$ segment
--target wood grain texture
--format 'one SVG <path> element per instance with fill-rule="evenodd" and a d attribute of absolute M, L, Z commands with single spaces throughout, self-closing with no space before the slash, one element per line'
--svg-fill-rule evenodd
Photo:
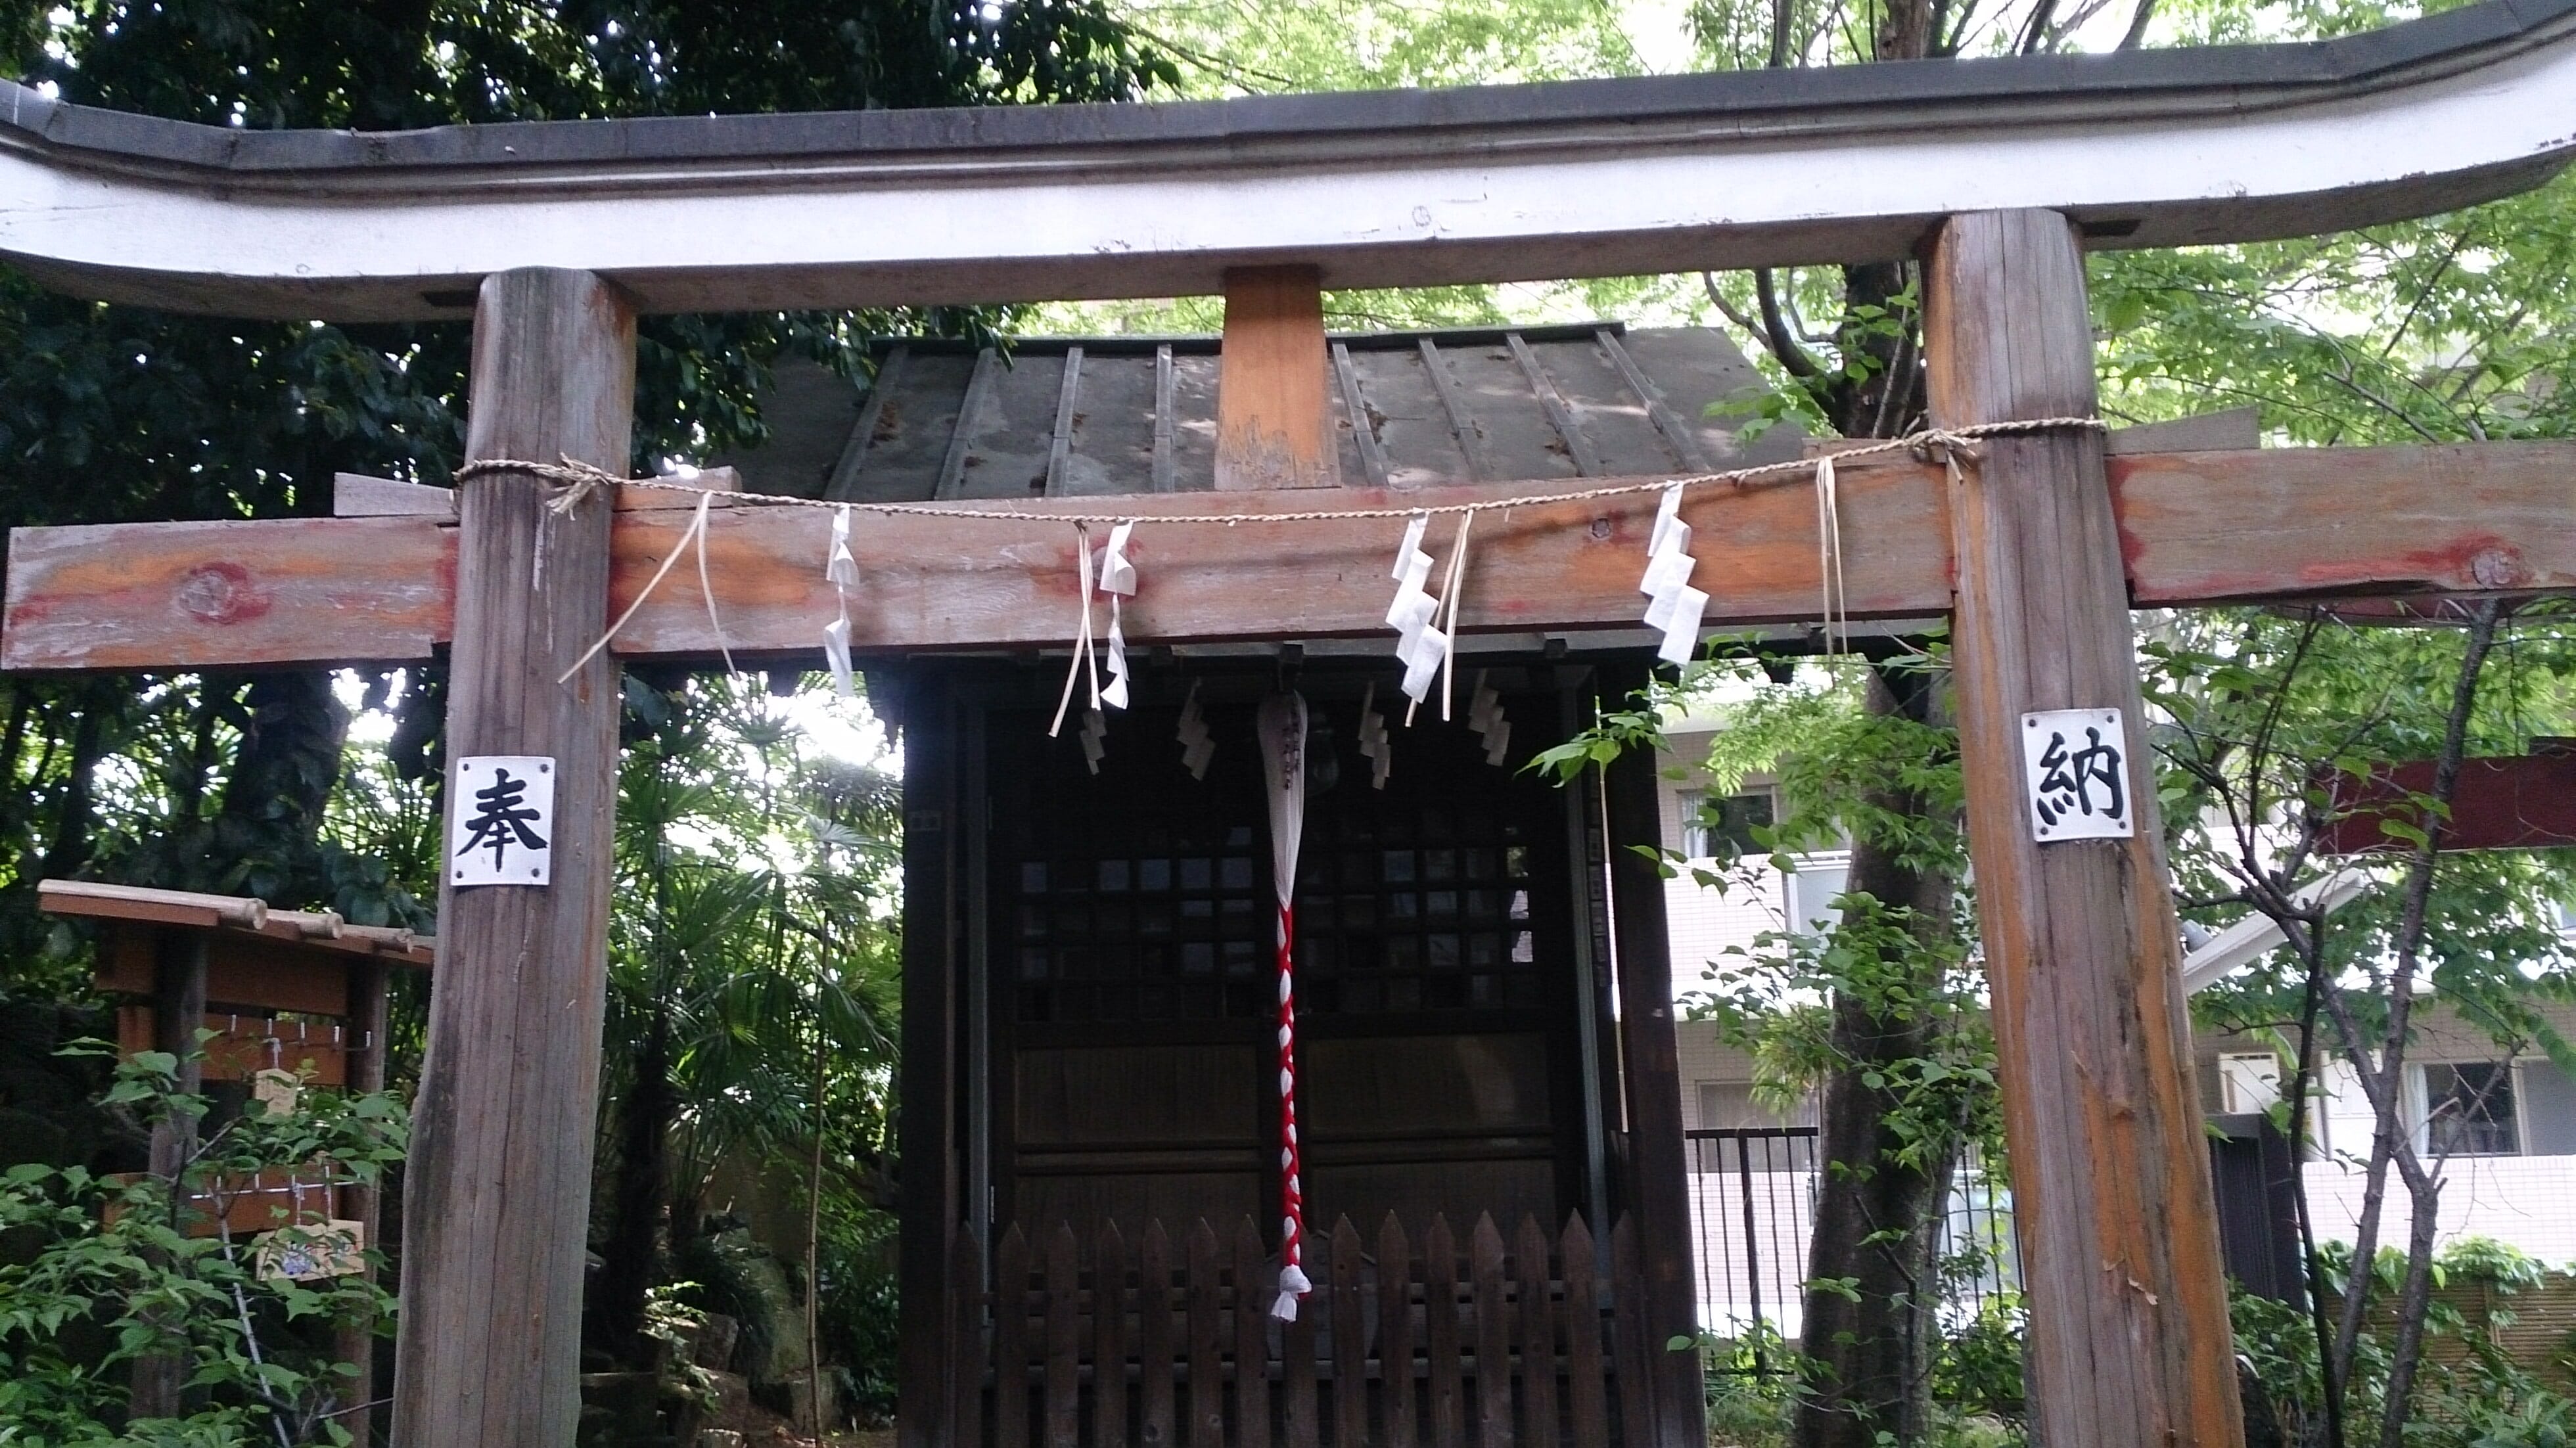
<path fill-rule="evenodd" d="M 2143 607 L 2361 594 L 2529 594 L 2576 590 L 2576 516 L 2564 504 L 2576 443 L 2520 442 L 2438 447 L 2143 454 L 2109 459 L 2112 498 L 2133 604 Z M 429 517 L 22 528 L 12 533 L 0 670 L 123 670 L 421 658 L 450 636 L 454 530 Z M 1344 637 L 1380 634 L 1400 519 L 1247 527 L 1214 524 L 1140 528 L 1131 547 L 1141 587 L 1123 615 L 1130 642 L 1187 643 L 1262 637 Z M 1061 646 L 1071 638 L 1076 568 L 1072 527 L 874 515 L 858 512 L 852 541 L 865 582 L 853 610 L 853 651 L 884 656 L 924 648 Z M 1479 519 L 1461 607 L 1473 632 L 1633 628 L 1653 494 L 1600 502 L 1533 506 Z M 706 547 L 727 643 L 742 657 L 815 661 L 838 600 L 823 575 L 830 519 L 811 510 L 739 506 L 715 511 Z M 1817 535 L 1811 489 L 1795 481 L 1696 489 L 1685 504 L 1711 627 L 1812 619 L 1818 612 Z M 1949 607 L 1953 546 L 1942 472 L 1907 460 L 1872 459 L 1840 465 L 1842 536 L 1853 618 L 1928 618 Z M 619 657 L 715 658 L 717 650 L 693 563 L 684 559 L 612 643 Z M 623 509 L 612 524 L 612 601 L 622 612 L 688 528 L 686 507 Z M 1118 505 L 1134 514 L 1301 511 L 1314 494 L 1130 496 Z M 1556 481 L 1412 490 L 1342 489 L 1334 506 L 1425 506 L 1562 488 Z M 1043 511 L 1096 511 L 1098 498 L 1013 504 Z"/>
<path fill-rule="evenodd" d="M 1427 1401 L 1430 1445 L 1434 1448 L 1460 1448 L 1466 1439 L 1466 1408 L 1462 1379 L 1458 1257 L 1454 1234 L 1443 1215 L 1435 1214 L 1425 1239 L 1424 1258 L 1426 1341 L 1428 1362 Z"/>
<path fill-rule="evenodd" d="M 1328 1307 L 1333 1333 L 1332 1357 L 1335 1436 L 1336 1443 L 1359 1444 L 1370 1442 L 1368 1403 L 1368 1342 L 1361 1291 L 1362 1248 L 1360 1238 L 1346 1214 L 1337 1218 L 1330 1240 Z"/>
<path fill-rule="evenodd" d="M 1955 625 L 1955 683 L 1970 842 L 1991 992 L 2038 1385 L 2034 1427 L 2043 1441 L 2097 1448 L 2235 1448 L 2244 1442 L 2199 1107 L 2189 1073 L 2175 921 L 2152 784 L 2140 737 L 2144 722 L 2122 575 L 2122 548 L 2098 435 L 2069 432 L 1983 441 L 1951 504 L 1959 572 Z M 2094 412 L 2094 361 L 2079 242 L 2069 221 L 2053 212 L 2005 212 L 1954 217 L 1943 227 L 1929 272 L 1926 332 L 1932 414 L 1943 425 Z M 2035 844 L 2023 800 L 2022 712 L 2073 707 L 2120 708 L 2129 724 L 2136 838 Z M 2241 532 L 2232 547 L 2258 557 Z"/>
<path fill-rule="evenodd" d="M 996 1249 L 994 1274 L 993 1387 L 992 1411 L 994 1448 L 1027 1448 L 1031 1419 L 1029 1332 L 1029 1253 L 1025 1235 L 1016 1223 L 1005 1230 Z"/>
<path fill-rule="evenodd" d="M 1694 1241 L 1680 1099 L 1665 885 L 1657 863 L 1628 847 L 1658 840 L 1660 832 L 1659 780 L 1651 753 L 1629 750 L 1605 769 L 1603 781 L 1609 822 L 1620 1059 L 1628 1114 L 1628 1183 L 1624 1196 L 1636 1227 L 1646 1296 L 1643 1318 L 1657 1442 L 1663 1448 L 1698 1448 L 1705 1442 L 1703 1385 L 1698 1353 L 1661 1351 L 1663 1343 L 1696 1332 L 1697 1314 L 1690 1243 Z M 1605 698 L 1618 698 L 1645 680 L 1635 674 L 1606 681 Z"/>
<path fill-rule="evenodd" d="M 1059 1221 L 1047 1235 L 1044 1258 L 1045 1288 L 1042 1441 L 1046 1448 L 1078 1448 L 1081 1356 L 1078 1247 L 1069 1224 Z"/>
<path fill-rule="evenodd" d="M 1127 1437 L 1127 1385 L 1126 1286 L 1129 1258 L 1123 1235 L 1114 1221 L 1103 1219 L 1096 1232 L 1093 1271 L 1093 1448 L 1125 1448 Z M 961 1436 L 952 1441 L 972 1441 Z"/>
<path fill-rule="evenodd" d="M 1562 1270 L 1565 1298 L 1569 1432 L 1574 1448 L 1606 1448 L 1610 1440 L 1596 1257 L 1594 1240 L 1580 1214 L 1570 1216 L 1562 1237 Z"/>
<path fill-rule="evenodd" d="M 1170 1267 L 1171 1251 L 1168 1234 L 1158 1218 L 1147 1223 L 1140 1250 L 1139 1276 L 1140 1448 L 1176 1448 L 1174 1374 L 1176 1345 L 1179 1339 L 1174 1316 Z"/>
<path fill-rule="evenodd" d="M 1623 1214 L 1610 1235 L 1613 1297 L 1621 1306 L 1613 1321 L 1615 1369 L 1622 1445 L 1658 1442 L 1655 1424 L 1656 1401 L 1651 1382 L 1651 1360 L 1663 1344 L 1649 1343 L 1642 1317 L 1625 1306 L 1647 1296 L 1634 1219 Z"/>
<path fill-rule="evenodd" d="M 1222 1448 L 1225 1441 L 1222 1344 L 1227 1335 L 1219 1283 L 1219 1249 L 1212 1226 L 1203 1218 L 1194 1221 L 1187 1234 L 1189 1359 L 1188 1368 L 1189 1440 L 1191 1448 Z"/>
<path fill-rule="evenodd" d="M 1340 483 L 1319 272 L 1313 267 L 1234 268 L 1224 274 L 1225 314 L 1219 376 L 1215 485 L 1220 492 L 1333 487 Z"/>
<path fill-rule="evenodd" d="M 1553 1445 L 1560 1441 L 1557 1400 L 1556 1333 L 1549 1245 L 1534 1216 L 1525 1215 L 1513 1239 L 1513 1254 L 1519 1324 L 1522 1440 L 1537 1445 Z"/>
<path fill-rule="evenodd" d="M 1469 1275 L 1471 1287 L 1478 1448 L 1511 1448 L 1515 1442 L 1511 1386 L 1511 1328 L 1502 1240 L 1489 1214 L 1481 1215 L 1471 1233 Z"/>
<path fill-rule="evenodd" d="M 0 669 L 25 670 L 187 668 L 189 660 L 257 664 L 423 659 L 452 629 L 456 574 L 455 531 L 432 516 L 320 520 L 189 522 L 15 529 L 11 531 L 5 630 L 0 630 Z"/>
<path fill-rule="evenodd" d="M 1416 1321 L 1412 1308 L 1413 1253 L 1398 1216 L 1391 1210 L 1382 1222 L 1377 1241 L 1376 1277 L 1384 1430 L 1381 1442 L 1388 1448 L 1414 1448 L 1417 1433 L 1416 1382 Z"/>
<path fill-rule="evenodd" d="M 580 1320 L 603 1015 L 619 692 L 617 663 L 597 657 L 557 683 L 603 625 L 609 566 L 609 500 L 598 496 L 561 515 L 546 509 L 535 477 L 502 474 L 474 479 L 461 490 L 455 644 L 451 654 L 446 755 L 550 755 L 556 762 L 552 884 L 440 890 L 441 954 L 407 1176 L 394 1439 L 412 1448 L 483 1448 L 572 1442 L 577 1417 Z M 530 270 L 485 279 L 475 316 L 468 458 L 573 457 L 608 469 L 626 466 L 633 396 L 634 315 L 609 285 L 586 273 Z"/>
<path fill-rule="evenodd" d="M 1288 1448 L 1321 1443 L 1323 1433 L 1318 1394 L 1318 1343 L 1317 1318 L 1323 1305 L 1316 1294 L 1309 1294 L 1299 1305 L 1297 1316 L 1283 1324 L 1281 1332 L 1282 1381 L 1282 1442 Z M 1309 1259 L 1306 1267 L 1320 1270 L 1321 1264 Z"/>
<path fill-rule="evenodd" d="M 2380 592 L 2537 593 L 2576 589 L 2576 509 L 2569 506 L 2576 442 L 2535 442 L 2368 448 L 2143 454 L 2108 459 L 2121 562 L 2129 576 L 2134 607 Z"/>
<path fill-rule="evenodd" d="M 1258 1228 L 1248 1215 L 1238 1219 L 1233 1248 L 1236 1426 L 1233 1448 L 1269 1448 L 1271 1440 L 1270 1399 L 1268 1378 L 1270 1318 L 1268 1306 L 1275 1288 L 1275 1275 L 1267 1269 L 1267 1253 Z"/>

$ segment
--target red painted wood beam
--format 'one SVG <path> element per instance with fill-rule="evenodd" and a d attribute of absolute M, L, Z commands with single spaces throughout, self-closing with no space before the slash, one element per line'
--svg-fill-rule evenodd
<path fill-rule="evenodd" d="M 2437 847 L 2444 851 L 2519 849 L 2576 846 L 2576 742 L 2529 755 L 2464 759 Z M 2344 774 L 2336 780 L 2335 805 L 2341 813 L 2320 844 L 2326 853 L 2345 854 L 2408 849 L 2411 841 L 2386 833 L 2389 822 L 2417 830 L 2428 830 L 2431 812 L 2423 806 L 2433 788 L 2434 762 L 2413 761 L 2379 769 L 2362 778 Z"/>

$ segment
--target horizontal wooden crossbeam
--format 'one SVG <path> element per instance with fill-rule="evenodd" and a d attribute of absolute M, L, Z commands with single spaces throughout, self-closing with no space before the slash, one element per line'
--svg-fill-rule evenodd
<path fill-rule="evenodd" d="M 848 307 L 1212 294 L 1233 266 L 1309 266 L 1331 288 L 1410 286 L 1903 259 L 1945 214 L 2034 207 L 2068 212 L 2097 247 L 2154 247 L 2323 233 L 2453 209 L 2537 186 L 2576 158 L 2576 8 L 2566 0 L 2510 0 L 2332 40 L 1494 86 L 1141 104 L 542 122 L 367 133 L 207 126 L 70 105 L 0 80 L 0 254 L 43 283 L 77 295 L 218 315 L 357 321 L 463 315 L 481 276 L 522 266 L 582 269 L 607 277 L 646 312 Z"/>
<path fill-rule="evenodd" d="M 2493 443 L 2468 446 L 2138 454 L 2111 458 L 2110 470 L 2132 603 L 2141 607 L 2376 595 L 2576 591 L 2576 511 L 2567 507 L 2576 443 Z M 442 511 L 409 516 L 27 528 L 12 532 L 0 669 L 49 671 L 174 669 L 426 658 L 448 638 L 455 575 L 453 523 Z M 1142 583 L 1123 620 L 1131 643 L 1190 644 L 1256 638 L 1363 637 L 1381 633 L 1400 522 L 1384 519 L 1143 526 L 1129 549 Z M 863 577 L 853 601 L 853 647 L 862 654 L 1064 646 L 1074 632 L 1074 527 L 859 512 L 852 531 Z M 1566 633 L 1637 626 L 1644 600 L 1637 592 L 1654 494 L 1542 505 L 1480 515 L 1471 534 L 1461 617 L 1471 632 Z M 838 602 L 823 574 L 830 515 L 810 508 L 744 505 L 714 509 L 705 550 L 724 642 L 741 659 L 812 661 Z M 1811 487 L 1797 480 L 1695 488 L 1685 507 L 1713 628 L 1817 618 L 1820 546 Z M 1921 618 L 1947 612 L 1953 591 L 1945 476 L 1938 467 L 1883 458 L 1841 465 L 1842 548 L 1852 618 Z M 1423 506 L 1564 489 L 1555 481 L 1453 489 L 1161 495 L 1010 504 L 1035 511 L 1256 515 L 1318 507 Z M 612 643 L 622 657 L 711 659 L 719 650 L 693 560 L 682 561 Z M 687 510 L 621 509 L 615 522 L 611 615 L 623 611 L 688 528 Z M 1444 577 L 1456 521 L 1440 518 L 1428 538 Z"/>

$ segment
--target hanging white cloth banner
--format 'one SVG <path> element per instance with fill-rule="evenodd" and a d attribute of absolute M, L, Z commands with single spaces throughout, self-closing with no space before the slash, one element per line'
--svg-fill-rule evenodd
<path fill-rule="evenodd" d="M 1301 696 L 1290 693 L 1269 696 L 1258 710 L 1257 726 L 1269 803 L 1278 927 L 1276 960 L 1283 1223 L 1279 1288 L 1271 1313 L 1283 1321 L 1295 1320 L 1299 1299 L 1312 1288 L 1302 1269 L 1302 1248 L 1305 1235 L 1296 1106 L 1296 1057 L 1294 1039 L 1293 896 L 1302 831 L 1305 777 L 1303 754 L 1307 735 L 1307 708 Z"/>
<path fill-rule="evenodd" d="M 1136 573 L 1125 552 L 1135 524 L 1124 520 L 1113 526 L 1101 557 L 1098 579 L 1099 591 L 1109 597 L 1110 607 L 1106 668 L 1111 681 L 1099 689 L 1098 704 L 1122 710 L 1129 708 L 1129 666 L 1122 626 L 1122 601 L 1136 592 Z"/>
<path fill-rule="evenodd" d="M 834 586 L 838 600 L 838 617 L 824 628 L 826 658 L 837 696 L 846 701 L 856 696 L 850 652 L 850 593 L 859 583 L 859 573 L 850 544 L 851 510 L 845 506 L 838 511 L 833 522 L 825 577 Z"/>
<path fill-rule="evenodd" d="M 1643 615 L 1645 624 L 1664 633 L 1657 655 L 1665 662 L 1678 665 L 1687 663 L 1695 650 L 1701 620 L 1710 596 L 1689 584 L 1696 562 L 1689 552 L 1693 529 L 1678 514 L 1684 489 L 1678 484 L 1664 490 L 1650 538 L 1649 560 L 1639 588 L 1651 600 Z"/>

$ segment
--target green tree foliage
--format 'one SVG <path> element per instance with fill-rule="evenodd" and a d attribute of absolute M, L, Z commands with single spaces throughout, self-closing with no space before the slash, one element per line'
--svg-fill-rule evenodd
<path fill-rule="evenodd" d="M 630 726 L 619 799 L 618 902 L 612 913 L 607 1069 L 616 1101 L 598 1192 L 603 1281 L 590 1306 L 595 1342 L 628 1360 L 644 1360 L 648 1290 L 681 1278 L 708 1284 L 702 1305 L 742 1314 L 700 1239 L 721 1202 L 708 1199 L 718 1172 L 794 1182 L 816 1219 L 813 1270 L 830 1269 L 831 1345 L 861 1350 L 892 1298 L 868 1250 L 887 1238 L 899 881 L 897 791 L 891 777 L 814 752 L 762 687 L 723 680 L 672 681 L 663 689 L 629 678 Z M 864 1373 L 879 1364 L 842 1357 Z"/>
<path fill-rule="evenodd" d="M 984 8 L 927 0 L 837 0 L 816 4 L 298 4 L 211 0 L 53 5 L 0 3 L 0 36 L 27 79 L 73 101 L 219 126 L 388 128 L 521 119 L 1132 98 L 1178 74 L 1089 0 L 1024 0 Z M 190 318 L 60 297 L 0 270 L 0 525 L 327 513 L 331 475 L 340 470 L 441 482 L 458 457 L 467 329 L 460 324 L 325 325 Z M 353 918 L 423 923 L 365 862 L 320 847 L 341 729 L 326 681 L 183 676 L 151 682 L 0 680 L 0 958 L 22 977 L 72 943 L 32 914 L 32 882 L 46 875 L 107 874 L 127 881 L 259 893 L 295 905 L 344 904 Z M 639 466 L 755 443 L 766 434 L 755 391 L 782 350 L 855 369 L 854 340 L 867 333 L 985 326 L 975 313 L 657 316 L 642 325 L 634 455 Z M 415 676 L 393 701 L 418 716 L 396 761 L 412 772 L 435 764 L 436 681 Z"/>
<path fill-rule="evenodd" d="M 251 1232 L 212 1232 L 212 1223 L 265 1170 L 376 1185 L 407 1143 L 402 1107 L 391 1097 L 304 1088 L 291 1109 L 273 1113 L 255 1100 L 225 1121 L 210 1117 L 211 1098 L 178 1089 L 176 1057 L 149 1051 L 119 1065 L 102 1104 L 144 1128 L 205 1129 L 174 1183 L 158 1176 L 102 1177 L 81 1166 L 17 1165 L 0 1176 L 0 1403 L 0 1441 L 35 1448 L 80 1444 L 247 1445 L 346 1441 L 337 1413 L 351 1406 L 346 1367 L 332 1360 L 332 1326 L 348 1318 L 383 1320 L 392 1296 L 362 1275 L 297 1278 L 263 1268 L 273 1255 L 331 1244 L 275 1209 L 276 1225 Z M 127 1418 L 127 1375 L 137 1358 L 172 1354 L 180 1360 L 187 1407 L 178 1418 Z"/>

